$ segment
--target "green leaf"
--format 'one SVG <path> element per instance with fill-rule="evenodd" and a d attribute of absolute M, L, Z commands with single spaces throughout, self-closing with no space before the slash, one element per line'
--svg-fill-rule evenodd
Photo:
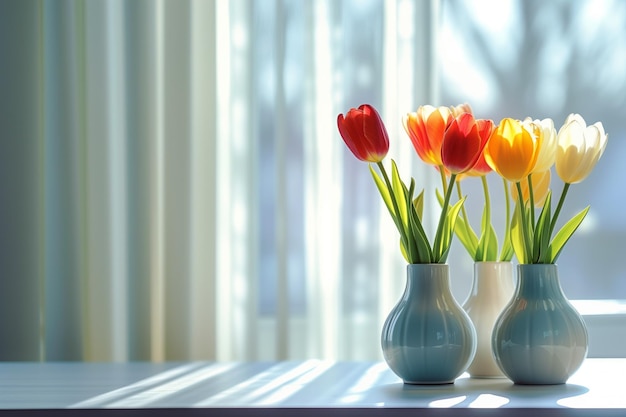
<path fill-rule="evenodd" d="M 580 212 L 566 223 L 555 236 L 550 245 L 550 263 L 555 263 L 562 250 L 567 242 L 583 221 L 591 206 L 588 206 Z"/>
<path fill-rule="evenodd" d="M 401 238 L 405 236 L 406 232 L 404 227 L 399 218 L 396 216 L 393 201 L 394 196 L 390 193 L 393 191 L 388 188 L 386 184 L 379 176 L 373 168 L 369 164 L 370 171 L 381 196 L 397 229 L 400 234 Z"/>
<path fill-rule="evenodd" d="M 420 194 L 413 200 L 413 206 L 420 221 L 423 219 L 424 199 L 424 190 L 422 190 Z"/>
<path fill-rule="evenodd" d="M 406 247 L 404 243 L 403 239 L 400 239 L 400 249 L 403 256 L 407 263 L 412 263 L 407 253 Z"/>
<path fill-rule="evenodd" d="M 435 253 L 435 261 L 439 263 L 445 262 L 449 253 L 455 227 L 458 217 L 459 211 L 460 211 L 465 200 L 465 197 L 452 206 L 448 212 L 444 221 L 440 242 L 441 242 L 439 247 Z"/>
<path fill-rule="evenodd" d="M 432 250 L 426 234 L 423 228 L 422 221 L 424 202 L 424 191 L 423 189 L 416 198 L 412 200 L 412 204 L 409 213 L 409 221 L 410 225 L 413 230 L 413 234 L 415 238 L 419 260 L 420 263 L 432 263 Z M 412 185 L 414 184 L 414 180 L 412 178 Z M 411 199 L 413 194 L 411 192 Z"/>
<path fill-rule="evenodd" d="M 405 192 L 406 187 L 400 178 L 395 161 L 392 160 L 392 185 L 394 197 L 397 203 L 399 212 L 399 216 L 402 221 L 405 232 L 408 228 L 407 203 L 407 196 Z"/>
<path fill-rule="evenodd" d="M 480 241 L 478 247 L 476 261 L 496 261 L 498 254 L 498 243 L 497 236 L 495 230 L 491 224 L 489 224 Z"/>
<path fill-rule="evenodd" d="M 514 254 L 514 252 L 511 240 L 511 235 L 512 221 L 511 219 L 510 224 L 505 224 L 505 232 L 499 261 L 511 261 Z"/>
<path fill-rule="evenodd" d="M 505 239 L 503 243 L 503 245 L 500 256 L 499 261 L 504 262 L 509 262 L 511 261 L 514 254 L 514 251 L 511 242 L 510 233 Z"/>
<path fill-rule="evenodd" d="M 414 229 L 411 221 L 409 217 L 411 216 L 413 195 L 415 187 L 415 182 L 413 178 L 411 178 L 410 187 L 408 190 L 406 186 L 401 180 L 399 185 L 402 187 L 402 191 L 405 198 L 404 204 L 407 209 L 406 234 L 407 240 L 407 248 L 408 256 L 411 260 L 411 263 L 419 263 L 419 254 L 417 246 L 416 237 L 414 233 Z"/>
<path fill-rule="evenodd" d="M 391 215 L 391 216 L 395 218 L 395 212 L 391 198 L 390 192 L 383 180 L 379 176 L 373 168 L 371 164 L 369 164 L 369 169 L 381 196 L 385 204 Z"/>
<path fill-rule="evenodd" d="M 415 188 L 415 181 L 412 177 L 409 191 L 408 189 L 407 198 L 408 216 L 409 228 L 411 229 L 412 243 L 414 244 L 417 257 L 412 263 L 432 263 L 432 249 L 422 225 L 420 216 L 414 202 L 416 200 L 423 199 L 423 190 L 416 199 L 413 199 L 413 196 Z"/>
<path fill-rule="evenodd" d="M 482 214 L 481 230 L 481 236 L 478 245 L 475 258 L 476 261 L 495 261 L 497 258 L 498 245 L 497 236 L 495 231 L 489 220 L 489 216 L 486 205 Z"/>
<path fill-rule="evenodd" d="M 476 234 L 470 225 L 466 223 L 465 219 L 458 217 L 455 224 L 454 230 L 459 240 L 465 248 L 469 254 L 474 260 L 476 257 L 477 250 L 478 244 L 478 238 Z M 443 206 L 444 199 L 439 190 L 437 188 L 436 192 L 436 196 L 440 206 Z"/>
<path fill-rule="evenodd" d="M 412 230 L 417 253 L 418 260 L 412 263 L 429 263 L 433 262 L 432 255 L 432 250 L 429 242 L 416 209 L 415 209 L 414 205 L 409 212 L 409 224 Z"/>
<path fill-rule="evenodd" d="M 465 221 L 462 217 L 458 217 L 455 226 L 454 230 L 459 240 L 471 257 L 475 259 L 477 251 L 478 245 L 478 238 L 475 233 L 472 229 L 471 226 L 467 225 Z"/>
<path fill-rule="evenodd" d="M 532 264 L 532 244 L 534 237 L 534 226 L 531 222 L 530 217 L 530 212 L 531 210 L 527 204 L 524 207 L 525 213 L 527 232 L 527 237 L 529 240 L 529 246 L 525 246 L 526 254 L 526 259 Z"/>
<path fill-rule="evenodd" d="M 549 251 L 548 249 L 550 241 L 551 210 L 551 192 L 548 192 L 547 196 L 535 229 L 533 255 L 533 261 L 540 263 L 549 263 Z"/>

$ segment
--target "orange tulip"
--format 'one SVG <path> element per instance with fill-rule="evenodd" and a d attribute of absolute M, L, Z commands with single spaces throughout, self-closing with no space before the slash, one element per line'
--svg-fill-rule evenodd
<path fill-rule="evenodd" d="M 339 114 L 337 120 L 338 129 L 345 143 L 350 150 L 359 160 L 376 163 L 382 161 L 388 152 L 389 148 L 389 144 L 388 133 L 382 120 L 375 108 L 367 104 L 363 104 L 357 109 L 353 108 L 349 110 L 345 117 L 343 114 Z"/>
<path fill-rule="evenodd" d="M 403 119 L 403 123 L 405 130 L 409 136 L 418 155 L 424 162 L 438 167 L 442 166 L 441 150 L 444 134 L 446 130 L 454 118 L 451 108 L 447 107 L 436 107 L 429 105 L 418 107 L 417 112 L 407 114 Z"/>

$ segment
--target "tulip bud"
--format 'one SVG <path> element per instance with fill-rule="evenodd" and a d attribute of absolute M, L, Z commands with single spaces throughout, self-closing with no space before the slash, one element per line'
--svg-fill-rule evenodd
<path fill-rule="evenodd" d="M 388 152 L 389 148 L 389 144 L 388 133 L 382 120 L 375 108 L 367 104 L 363 104 L 357 109 L 353 108 L 349 110 L 345 117 L 343 114 L 339 114 L 337 120 L 338 129 L 345 143 L 356 158 L 363 161 L 376 163 L 382 161 Z"/>

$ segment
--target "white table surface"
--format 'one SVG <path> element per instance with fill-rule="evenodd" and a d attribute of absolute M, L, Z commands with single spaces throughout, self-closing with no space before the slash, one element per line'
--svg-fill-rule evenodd
<path fill-rule="evenodd" d="M 494 415 L 501 416 L 542 415 L 559 416 L 626 416 L 626 359 L 587 359 L 579 370 L 565 385 L 545 386 L 516 386 L 506 379 L 474 379 L 463 376 L 453 384 L 437 386 L 419 386 L 405 385 L 381 362 L 334 362 L 316 361 L 264 363 L 128 363 L 124 364 L 90 363 L 0 363 L 0 415 L 143 415 L 296 416 L 338 415 L 353 416 L 387 415 L 454 416 Z"/>

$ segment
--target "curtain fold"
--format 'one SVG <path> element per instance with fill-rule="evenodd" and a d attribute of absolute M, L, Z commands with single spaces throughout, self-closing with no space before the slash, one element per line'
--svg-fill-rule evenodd
<path fill-rule="evenodd" d="M 234 0 L 230 1 L 27 1 L 0 5 L 0 53 L 13 59 L 0 78 L 16 110 L 3 99 L 3 126 L 10 126 L 2 144 L 1 180 L 3 241 L 1 294 L 0 345 L 0 359 L 108 361 L 341 359 L 378 359 L 380 324 L 403 290 L 405 273 L 391 224 L 365 166 L 348 153 L 336 130 L 336 115 L 367 101 L 383 113 L 392 139 L 390 154 L 407 174 L 431 181 L 433 173 L 416 164 L 409 140 L 405 140 L 399 115 L 435 98 L 433 26 L 437 20 L 437 1 Z"/>
<path fill-rule="evenodd" d="M 43 203 L 44 149 L 42 134 L 44 128 L 43 111 L 44 101 L 43 86 L 44 82 L 42 40 L 44 35 L 42 26 L 43 12 L 38 2 L 3 2 L 0 17 L 0 53 L 2 60 L 0 67 L 0 124 L 4 131 L 0 137 L 0 235 L 1 242 L 0 261 L 2 268 L 0 283 L 0 358 L 7 360 L 38 360 L 42 355 L 42 334 L 43 298 L 44 242 L 43 221 L 40 209 Z"/>
<path fill-rule="evenodd" d="M 341 321 L 341 276 L 340 263 L 341 197 L 339 188 L 342 177 L 339 143 L 333 133 L 335 113 L 333 90 L 338 84 L 333 75 L 333 63 L 338 57 L 338 51 L 329 48 L 336 41 L 332 29 L 337 20 L 337 2 L 321 1 L 311 4 L 309 45 L 312 53 L 307 62 L 313 72 L 306 93 L 311 100 L 305 104 L 303 115 L 306 131 L 304 139 L 306 150 L 304 195 L 306 227 L 305 232 L 307 297 L 306 301 L 308 326 L 306 336 L 309 342 L 307 353 L 309 357 L 327 357 L 333 359 L 338 357 L 338 334 Z"/>

